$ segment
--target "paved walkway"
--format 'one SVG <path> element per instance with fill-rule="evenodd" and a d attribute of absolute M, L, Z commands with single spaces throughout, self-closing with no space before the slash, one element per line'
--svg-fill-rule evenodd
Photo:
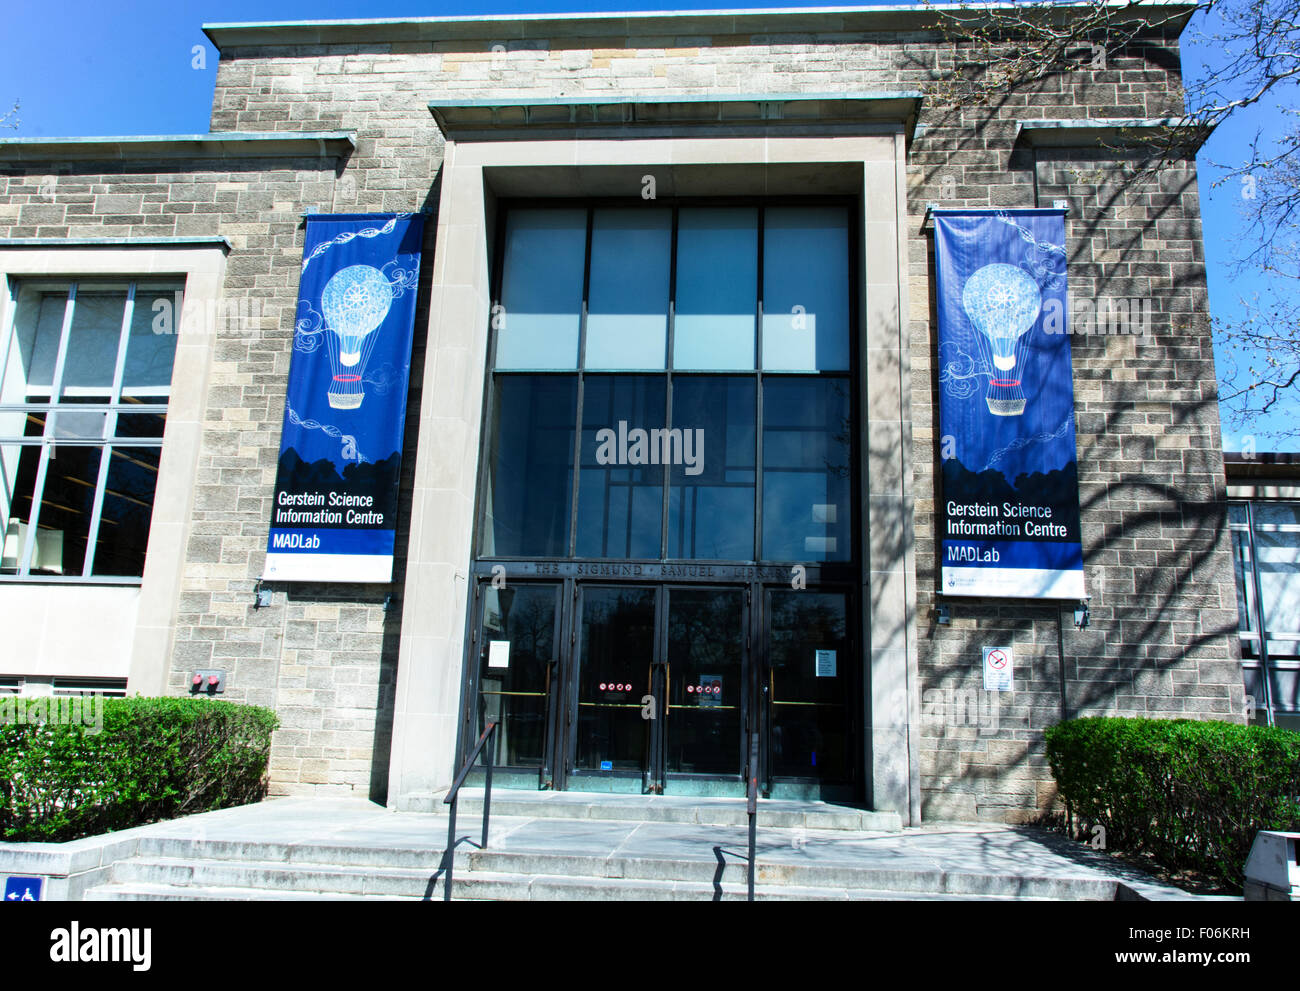
<path fill-rule="evenodd" d="M 968 890 L 979 890 L 980 879 L 1030 878 L 1039 890 L 1058 881 L 1077 897 L 1122 882 L 1125 892 L 1159 900 L 1196 898 L 1083 845 L 1037 828 L 984 825 L 940 825 L 885 832 L 762 825 L 765 802 L 760 807 L 757 853 L 758 866 L 766 877 L 777 881 L 787 867 L 799 869 L 802 877 L 855 869 L 898 872 L 898 885 L 910 886 L 916 876 L 957 875 Z M 0 874 L 37 870 L 34 856 L 48 863 L 50 853 L 65 853 L 87 865 L 97 846 L 103 849 L 102 870 L 112 847 L 114 857 L 130 856 L 131 839 L 167 840 L 173 856 L 200 855 L 201 843 L 250 844 L 259 859 L 320 863 L 328 849 L 390 850 L 396 860 L 435 862 L 446 841 L 447 815 L 397 812 L 360 800 L 288 798 L 214 812 L 65 844 L 0 844 Z M 747 856 L 747 828 L 743 825 L 493 813 L 487 852 L 536 856 L 739 863 Z M 482 824 L 472 800 L 458 818 L 458 858 L 476 850 Z M 699 799 L 681 799 L 688 806 L 699 806 Z M 502 803 L 514 813 L 519 803 Z M 728 804 L 743 810 L 743 801 Z"/>

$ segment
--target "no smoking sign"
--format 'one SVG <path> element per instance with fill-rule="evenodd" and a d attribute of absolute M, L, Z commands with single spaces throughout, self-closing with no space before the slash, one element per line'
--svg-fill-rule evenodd
<path fill-rule="evenodd" d="M 984 690 L 989 691 L 1013 691 L 1013 652 L 1011 647 L 983 647 L 983 668 Z"/>

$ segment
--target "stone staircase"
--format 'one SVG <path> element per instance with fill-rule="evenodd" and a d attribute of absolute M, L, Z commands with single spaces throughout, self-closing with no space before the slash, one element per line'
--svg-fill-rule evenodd
<path fill-rule="evenodd" d="M 454 899 L 540 900 L 744 900 L 748 881 L 744 801 L 493 792 L 490 844 L 478 850 L 481 795 L 468 794 L 461 804 L 453 892 Z M 763 900 L 970 900 L 1110 900 L 1134 896 L 1121 877 L 1051 852 L 1040 840 L 1010 831 L 996 834 L 1006 848 L 991 858 L 986 835 L 970 830 L 901 833 L 897 816 L 809 802 L 763 802 L 760 808 L 756 898 Z M 106 880 L 84 892 L 87 900 L 410 900 L 443 898 L 442 849 L 446 834 L 446 815 L 419 815 L 419 828 L 341 832 L 337 836 L 296 839 L 283 822 L 274 838 L 258 838 L 255 830 L 141 835 L 131 855 L 114 863 Z"/>
<path fill-rule="evenodd" d="M 436 863 L 396 868 L 386 856 L 383 864 L 287 863 L 259 857 L 256 850 L 242 850 L 227 858 L 210 849 L 201 860 L 144 854 L 117 864 L 111 883 L 88 890 L 86 900 L 418 900 L 443 897 Z M 612 862 L 602 859 L 474 851 L 458 859 L 453 886 L 453 899 L 524 900 L 745 900 L 747 866 L 732 859 L 721 870 L 697 861 L 628 859 Z M 1022 900 L 1029 899 L 1114 900 L 1115 884 L 936 872 L 904 871 L 767 869 L 760 863 L 755 894 L 759 900 Z"/>

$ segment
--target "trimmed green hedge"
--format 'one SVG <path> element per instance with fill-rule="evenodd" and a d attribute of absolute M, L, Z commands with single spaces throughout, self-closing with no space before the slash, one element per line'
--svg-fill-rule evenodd
<path fill-rule="evenodd" d="M 165 819 L 257 801 L 264 797 L 271 736 L 279 721 L 269 709 L 203 698 L 149 698 L 41 699 L 0 697 L 0 840 L 59 842 Z M 87 705 L 98 704 L 100 717 Z"/>
<path fill-rule="evenodd" d="M 1107 848 L 1149 853 L 1169 869 L 1194 869 L 1240 891 L 1245 862 L 1257 830 L 1300 830 L 1300 734 L 1275 728 L 1206 721 L 1092 717 L 1063 722 L 1046 730 L 1047 757 L 1067 810 L 1087 824 L 1104 826 Z"/>

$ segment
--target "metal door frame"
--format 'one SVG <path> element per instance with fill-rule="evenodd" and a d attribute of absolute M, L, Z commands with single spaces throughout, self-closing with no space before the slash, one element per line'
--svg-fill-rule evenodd
<path fill-rule="evenodd" d="M 568 580 L 572 587 L 569 633 L 565 643 L 567 672 L 564 682 L 565 699 L 560 707 L 565 715 L 560 731 L 563 741 L 563 750 L 557 752 L 557 778 L 563 781 L 555 787 L 568 789 L 571 779 L 604 774 L 620 778 L 631 777 L 639 773 L 642 780 L 642 794 L 654 793 L 655 747 L 658 720 L 647 720 L 646 760 L 639 772 L 615 771 L 605 772 L 580 770 L 575 767 L 578 747 L 579 678 L 582 664 L 580 635 L 585 604 L 585 591 L 591 589 L 639 589 L 653 592 L 654 627 L 648 687 L 650 694 L 655 694 L 658 671 L 663 654 L 662 629 L 662 608 L 666 590 L 660 582 L 613 582 L 597 579 L 588 581 Z"/>
<path fill-rule="evenodd" d="M 664 606 L 659 624 L 660 660 L 658 667 L 664 682 L 656 685 L 655 700 L 663 700 L 658 705 L 657 715 L 658 762 L 657 793 L 671 793 L 667 766 L 670 704 L 668 618 L 673 591 L 707 591 L 736 593 L 742 596 L 739 632 L 741 636 L 739 763 L 735 771 L 735 783 L 742 791 L 748 774 L 747 762 L 752 728 L 750 722 L 751 714 L 757 710 L 753 690 L 754 686 L 753 613 L 752 597 L 753 583 L 666 583 L 660 586 L 664 594 Z M 672 772 L 674 780 L 732 780 L 732 775 Z"/>
<path fill-rule="evenodd" d="M 551 580 L 510 581 L 514 584 L 555 588 L 557 598 L 553 653 L 549 666 L 543 753 L 538 773 L 538 789 L 568 790 L 576 779 L 601 772 L 576 772 L 578 711 L 583 589 L 640 589 L 653 591 L 655 614 L 649 692 L 655 698 L 655 719 L 649 720 L 646 759 L 641 771 L 642 794 L 671 794 L 667 757 L 669 707 L 668 612 L 673 591 L 703 590 L 743 592 L 742 632 L 741 752 L 737 783 L 747 779 L 750 735 L 758 733 L 759 779 L 762 792 L 770 796 L 774 783 L 819 784 L 849 788 L 861 800 L 867 769 L 861 765 L 863 715 L 861 705 L 862 680 L 857 591 L 850 582 L 809 582 L 808 591 L 843 594 L 846 601 L 846 659 L 845 710 L 850 741 L 851 775 L 847 781 L 824 781 L 810 777 L 773 777 L 771 770 L 772 702 L 768 688 L 771 656 L 771 593 L 790 590 L 786 584 L 760 580 L 745 582 L 674 582 L 662 580 L 612 580 L 608 577 L 577 578 L 570 576 Z M 481 707 L 480 682 L 485 644 L 480 643 L 490 577 L 479 576 L 471 609 L 473 619 L 460 740 L 473 742 Z M 671 774 L 673 779 L 730 779 L 730 775 Z"/>
<path fill-rule="evenodd" d="M 771 769 L 772 700 L 769 691 L 771 662 L 771 595 L 776 592 L 793 591 L 789 587 L 771 583 L 757 583 L 755 599 L 759 604 L 752 612 L 756 617 L 757 663 L 753 665 L 757 682 L 755 695 L 761 699 L 760 709 L 759 774 L 760 788 L 765 796 L 770 796 L 775 783 L 814 784 L 851 789 L 854 801 L 863 801 L 867 769 L 862 766 L 864 717 L 861 709 L 865 659 L 859 653 L 859 645 L 863 642 L 859 635 L 857 592 L 851 584 L 831 583 L 807 584 L 806 590 L 815 593 L 837 593 L 845 597 L 845 635 L 847 660 L 845 690 L 846 734 L 849 740 L 850 778 L 844 781 L 832 781 L 806 776 L 772 776 Z"/>
<path fill-rule="evenodd" d="M 482 592 L 493 583 L 491 578 L 481 578 L 475 583 L 471 606 L 471 629 L 460 728 L 457 765 L 463 765 L 464 755 L 459 748 L 473 743 L 478 734 L 477 728 L 482 711 L 481 675 L 487 643 L 481 642 L 487 597 Z M 547 684 L 541 763 L 537 769 L 539 789 L 551 788 L 556 755 L 554 749 L 554 726 L 556 719 L 555 693 L 551 690 L 557 671 L 563 664 L 563 641 L 565 614 L 563 596 L 565 583 L 557 581 L 515 582 L 513 587 L 552 587 L 556 593 L 555 614 L 552 636 L 552 656 L 547 662 Z M 523 772 L 531 769 L 526 765 L 510 765 L 501 760 L 494 760 L 498 770 Z M 499 732 L 492 746 L 497 747 L 501 738 Z"/>

